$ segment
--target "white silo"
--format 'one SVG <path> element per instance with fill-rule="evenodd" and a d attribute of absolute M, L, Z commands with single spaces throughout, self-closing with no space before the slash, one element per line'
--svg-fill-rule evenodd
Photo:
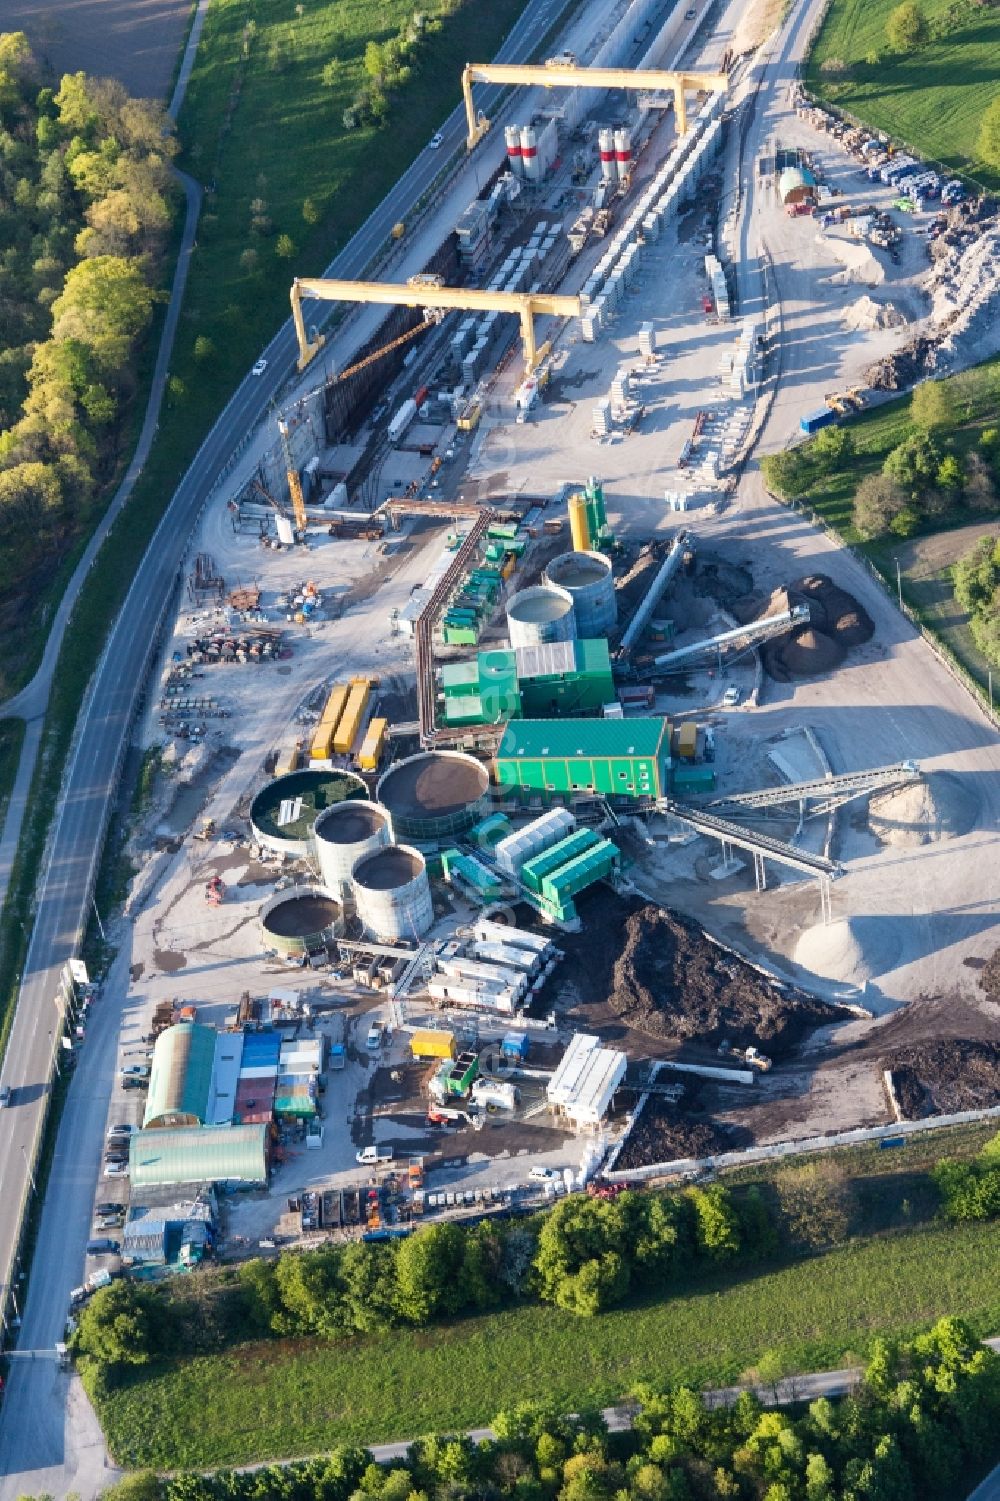
<path fill-rule="evenodd" d="M 524 177 L 530 181 L 538 181 L 540 176 L 536 132 L 531 126 L 521 128 L 520 138 L 523 169 Z"/>
<path fill-rule="evenodd" d="M 512 648 L 538 645 L 575 639 L 576 633 L 572 596 L 564 589 L 548 585 L 537 585 L 518 592 L 509 599 L 506 611 L 509 637 Z"/>
<path fill-rule="evenodd" d="M 612 129 L 604 128 L 599 131 L 598 143 L 602 180 L 607 181 L 615 180 L 616 170 L 614 135 Z"/>
<path fill-rule="evenodd" d="M 624 181 L 630 176 L 632 162 L 631 141 L 630 131 L 626 128 L 619 128 L 614 135 L 615 159 L 618 179 Z"/>
<path fill-rule="evenodd" d="M 607 557 L 595 550 L 568 552 L 555 558 L 546 566 L 545 577 L 550 583 L 567 592 L 572 598 L 578 639 L 590 639 L 605 637 L 613 630 L 617 620 L 617 604 L 612 565 Z"/>
<path fill-rule="evenodd" d="M 351 800 L 335 804 L 324 811 L 316 821 L 312 833 L 315 852 L 324 886 L 343 897 L 351 893 L 351 878 L 354 867 L 361 858 L 393 842 L 388 811 L 371 801 Z"/>
<path fill-rule="evenodd" d="M 508 125 L 505 129 L 505 140 L 510 170 L 518 177 L 524 177 L 523 162 L 520 133 L 520 128 L 515 125 Z"/>
<path fill-rule="evenodd" d="M 413 847 L 402 845 L 389 845 L 363 857 L 354 868 L 352 886 L 357 913 L 368 934 L 377 941 L 415 940 L 427 933 L 434 921 L 430 887 L 424 857 Z"/>

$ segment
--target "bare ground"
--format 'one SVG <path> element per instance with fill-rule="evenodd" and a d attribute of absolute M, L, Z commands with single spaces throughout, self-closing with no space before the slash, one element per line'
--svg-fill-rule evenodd
<path fill-rule="evenodd" d="M 96 76 L 111 76 L 120 80 L 133 96 L 156 99 L 165 103 L 193 0 L 6 0 L 2 8 L 2 28 L 7 31 L 25 31 L 40 62 L 56 75 L 81 70 Z"/>

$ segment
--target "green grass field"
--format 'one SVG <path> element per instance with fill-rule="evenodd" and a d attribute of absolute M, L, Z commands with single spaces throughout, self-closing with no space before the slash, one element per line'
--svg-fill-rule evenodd
<path fill-rule="evenodd" d="M 809 61 L 805 82 L 810 91 L 954 171 L 967 173 L 994 191 L 1000 186 L 1000 174 L 987 168 L 978 158 L 977 139 L 981 115 L 999 91 L 997 61 L 1000 51 L 1000 10 L 979 7 L 967 0 L 919 0 L 934 34 L 926 45 L 906 56 L 892 54 L 885 39 L 885 22 L 898 0 L 833 0 Z M 832 63 L 842 63 L 845 71 L 830 71 Z"/>
<path fill-rule="evenodd" d="M 515 1401 L 542 1397 L 564 1410 L 614 1401 L 642 1378 L 703 1385 L 735 1382 L 767 1349 L 779 1350 L 794 1369 L 832 1368 L 861 1356 L 876 1333 L 911 1334 L 946 1314 L 961 1313 L 981 1336 L 1000 1330 L 1000 1292 L 996 1279 L 996 1227 L 989 1224 L 922 1230 L 854 1243 L 821 1257 L 729 1283 L 723 1274 L 679 1296 L 584 1320 L 536 1305 L 420 1333 L 395 1332 L 382 1338 L 330 1346 L 307 1341 L 241 1345 L 220 1356 L 198 1358 L 137 1374 L 125 1386 L 95 1399 L 115 1460 L 128 1466 L 204 1467 L 313 1453 L 342 1441 L 372 1442 L 476 1426 Z"/>
<path fill-rule="evenodd" d="M 853 439 L 853 452 L 848 461 L 831 473 L 811 477 L 805 469 L 805 482 L 786 498 L 802 502 L 849 543 L 864 552 L 889 581 L 894 582 L 897 556 L 901 564 L 904 596 L 982 686 L 986 686 L 988 663 L 973 643 L 964 614 L 958 607 L 941 569 L 930 579 L 920 543 L 956 529 L 968 530 L 981 521 L 983 534 L 989 530 L 997 512 L 979 514 L 960 504 L 919 532 L 909 544 L 892 537 L 864 543 L 853 526 L 852 511 L 855 489 L 865 476 L 879 472 L 888 453 L 915 430 L 910 418 L 909 394 L 850 419 L 844 426 Z M 1000 417 L 1000 358 L 995 358 L 950 378 L 956 396 L 961 423 L 945 445 L 960 457 L 975 447 L 984 428 L 996 426 Z M 795 451 L 808 458 L 811 444 L 807 442 Z M 972 546 L 971 538 L 959 550 Z"/>
<path fill-rule="evenodd" d="M 25 730 L 23 720 L 0 720 L 0 834 L 2 831 L 7 805 L 13 786 Z"/>

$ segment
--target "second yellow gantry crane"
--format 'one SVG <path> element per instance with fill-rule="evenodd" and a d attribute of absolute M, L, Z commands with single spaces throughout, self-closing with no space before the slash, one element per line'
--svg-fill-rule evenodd
<path fill-rule="evenodd" d="M 461 77 L 467 118 L 467 149 L 471 151 L 490 128 L 490 120 L 482 114 L 476 116 L 472 96 L 472 82 L 477 81 L 505 85 L 533 85 L 548 88 L 582 87 L 611 90 L 665 91 L 673 94 L 677 133 L 684 134 L 687 129 L 686 90 L 720 91 L 728 87 L 728 75 L 723 72 L 644 70 L 580 66 L 571 61 L 556 57 L 541 65 L 497 64 L 467 64 Z"/>
<path fill-rule="evenodd" d="M 311 339 L 307 335 L 301 306 L 304 296 L 326 301 L 343 301 L 430 308 L 436 310 L 497 311 L 518 315 L 520 322 L 526 373 L 531 373 L 541 357 L 535 341 L 534 315 L 579 316 L 581 310 L 580 297 L 542 293 L 498 292 L 478 289 L 446 287 L 436 275 L 414 276 L 402 284 L 326 279 L 295 278 L 290 292 L 292 314 L 300 351 L 298 368 L 303 370 L 324 344 L 324 336 L 318 333 Z"/>

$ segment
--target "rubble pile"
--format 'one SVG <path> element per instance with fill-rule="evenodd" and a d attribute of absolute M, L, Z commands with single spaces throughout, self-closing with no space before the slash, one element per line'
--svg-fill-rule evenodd
<path fill-rule="evenodd" d="M 946 237 L 947 251 L 938 256 L 925 285 L 932 298 L 932 319 L 946 331 L 938 349 L 936 368 L 943 370 L 959 360 L 962 341 L 969 335 L 979 336 L 985 326 L 1000 318 L 1000 216 L 979 225 L 949 232 Z"/>

